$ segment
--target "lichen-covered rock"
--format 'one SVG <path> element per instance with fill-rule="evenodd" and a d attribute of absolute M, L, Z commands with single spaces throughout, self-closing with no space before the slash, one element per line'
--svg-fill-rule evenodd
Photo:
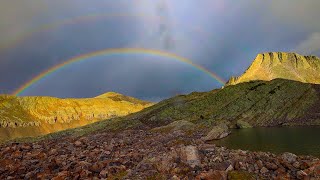
<path fill-rule="evenodd" d="M 204 137 L 202 138 L 204 141 L 208 141 L 221 139 L 229 135 L 230 133 L 230 132 L 227 126 L 225 125 L 218 125 L 214 127 L 213 127 L 209 133 Z"/>
<path fill-rule="evenodd" d="M 289 163 L 294 163 L 296 161 L 297 157 L 296 155 L 292 153 L 286 152 L 287 153 L 283 153 L 281 156 L 281 158 L 285 161 Z"/>
<path fill-rule="evenodd" d="M 253 127 L 249 124 L 249 123 L 242 120 L 238 120 L 236 124 L 236 127 L 240 129 L 251 128 Z"/>

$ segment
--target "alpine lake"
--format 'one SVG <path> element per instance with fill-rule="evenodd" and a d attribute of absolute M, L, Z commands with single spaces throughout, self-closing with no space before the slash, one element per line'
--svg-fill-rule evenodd
<path fill-rule="evenodd" d="M 310 155 L 320 157 L 320 126 L 312 126 L 308 127 L 282 127 L 256 128 L 240 129 L 232 130 L 232 133 L 224 139 L 218 140 L 211 142 L 219 146 L 223 146 L 234 149 L 239 149 L 255 151 L 266 151 L 278 154 L 285 152 L 290 152 L 299 155 Z"/>

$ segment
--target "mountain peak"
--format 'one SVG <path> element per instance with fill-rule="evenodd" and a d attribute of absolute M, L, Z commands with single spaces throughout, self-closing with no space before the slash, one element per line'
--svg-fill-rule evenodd
<path fill-rule="evenodd" d="M 269 81 L 275 79 L 280 78 L 298 81 L 307 83 L 320 84 L 320 59 L 317 57 L 312 55 L 310 56 L 304 56 L 296 53 L 290 52 L 265 52 L 257 55 L 253 62 L 247 70 L 241 76 L 237 77 L 231 77 L 227 84 L 228 85 L 232 85 L 244 82 L 255 80 L 264 80 Z"/>
<path fill-rule="evenodd" d="M 106 93 L 105 93 L 95 97 L 96 98 L 108 98 L 118 96 L 124 96 L 122 94 L 115 92 L 108 92 Z"/>

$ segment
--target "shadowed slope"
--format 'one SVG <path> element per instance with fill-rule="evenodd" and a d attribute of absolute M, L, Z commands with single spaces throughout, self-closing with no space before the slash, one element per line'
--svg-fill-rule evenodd
<path fill-rule="evenodd" d="M 138 119 L 148 126 L 154 127 L 167 124 L 177 120 L 186 120 L 198 123 L 215 123 L 223 121 L 234 127 L 237 121 L 241 120 L 249 123 L 254 126 L 300 125 L 320 125 L 320 104 L 319 100 L 320 94 L 320 85 L 309 84 L 293 81 L 281 79 L 276 79 L 271 81 L 255 81 L 238 84 L 234 86 L 228 86 L 223 89 L 202 93 L 192 93 L 188 95 L 178 96 L 161 102 L 138 113 L 134 114 L 134 119 Z"/>

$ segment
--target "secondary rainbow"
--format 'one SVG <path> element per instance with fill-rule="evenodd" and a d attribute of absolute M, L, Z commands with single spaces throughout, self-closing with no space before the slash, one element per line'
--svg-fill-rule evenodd
<path fill-rule="evenodd" d="M 225 84 L 225 81 L 221 78 L 219 76 L 203 67 L 193 63 L 192 61 L 188 59 L 175 54 L 170 53 L 158 50 L 151 49 L 137 48 L 117 48 L 113 49 L 107 49 L 94 52 L 77 56 L 74 57 L 62 63 L 56 65 L 44 71 L 35 77 L 28 81 L 12 93 L 15 95 L 19 95 L 35 83 L 45 77 L 53 73 L 63 67 L 79 61 L 82 61 L 87 60 L 93 57 L 110 55 L 119 54 L 146 54 L 163 57 L 172 59 L 188 64 L 201 71 L 207 74 L 217 81 L 223 85 Z"/>
<path fill-rule="evenodd" d="M 12 40 L 0 44 L 0 50 L 4 50 L 8 49 L 13 48 L 24 41 L 39 33 L 49 32 L 58 28 L 71 25 L 78 24 L 86 23 L 95 21 L 102 20 L 118 18 L 142 18 L 151 22 L 154 21 L 161 20 L 162 17 L 161 17 L 151 14 L 135 13 L 137 14 L 129 13 L 100 13 L 98 14 L 90 14 L 68 18 L 50 23 L 38 26 L 28 31 L 26 31 Z M 205 41 L 206 38 L 208 38 L 208 32 L 206 32 L 199 27 L 196 26 L 186 30 L 189 31 L 202 35 L 203 35 L 202 41 Z"/>

